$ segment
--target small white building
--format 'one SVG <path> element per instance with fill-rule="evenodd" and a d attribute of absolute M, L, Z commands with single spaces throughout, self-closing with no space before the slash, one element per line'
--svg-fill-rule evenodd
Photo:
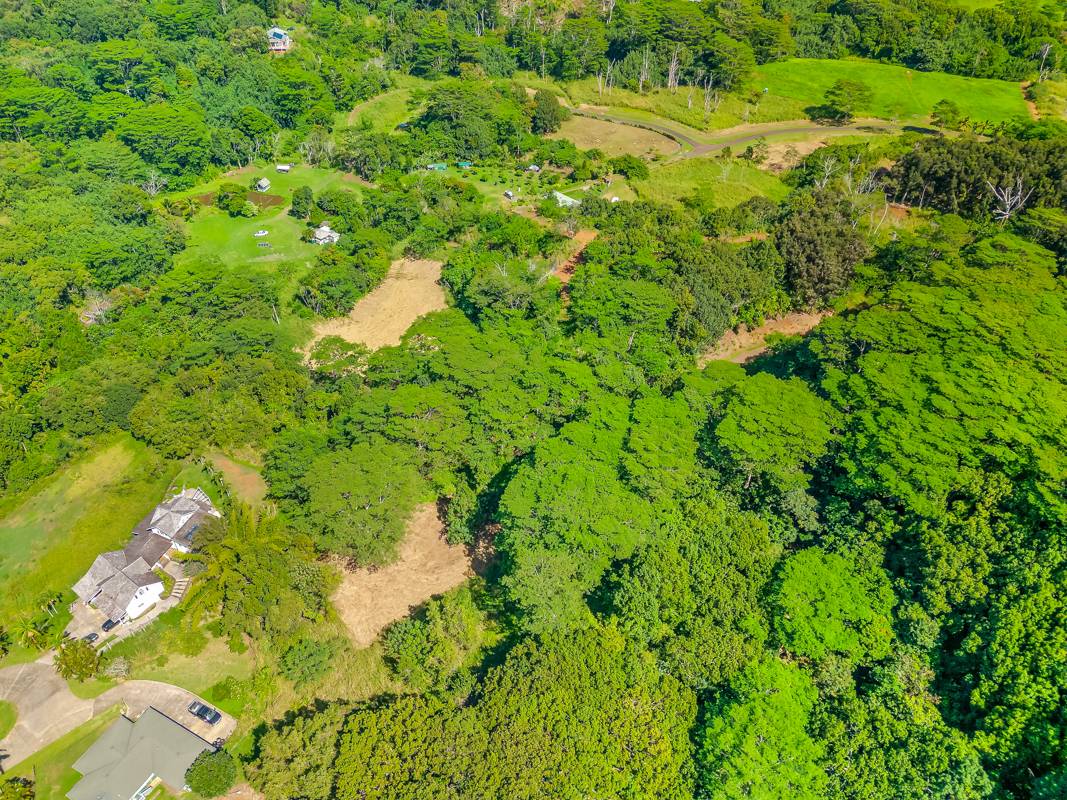
<path fill-rule="evenodd" d="M 276 26 L 271 28 L 267 32 L 267 39 L 270 52 L 279 53 L 287 52 L 290 48 L 292 43 L 289 34 L 282 28 Z"/>
<path fill-rule="evenodd" d="M 515 193 L 510 190 L 505 190 L 503 194 L 504 197 L 509 200 L 513 200 L 515 196 L 514 194 Z"/>
<path fill-rule="evenodd" d="M 268 191 L 271 187 L 271 182 L 266 178 L 260 178 L 255 185 L 255 190 L 259 192 L 264 192 Z"/>
<path fill-rule="evenodd" d="M 313 232 L 311 241 L 316 244 L 324 245 L 329 244 L 334 244 L 338 242 L 341 236 L 339 232 L 333 230 L 328 223 L 324 222 Z"/>
<path fill-rule="evenodd" d="M 559 207 L 566 208 L 571 208 L 581 206 L 581 201 L 564 194 L 558 191 L 553 191 L 552 196 Z"/>
<path fill-rule="evenodd" d="M 527 171 L 535 174 L 541 172 L 541 167 L 536 164 L 532 164 L 527 167 Z"/>
<path fill-rule="evenodd" d="M 291 171 L 292 165 L 288 163 L 281 164 L 276 164 L 276 171 L 279 173 L 288 173 Z"/>

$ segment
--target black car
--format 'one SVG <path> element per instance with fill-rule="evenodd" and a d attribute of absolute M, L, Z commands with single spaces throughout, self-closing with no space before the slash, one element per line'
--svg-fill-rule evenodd
<path fill-rule="evenodd" d="M 211 707 L 197 701 L 193 701 L 190 705 L 188 710 L 195 716 L 207 722 L 212 725 L 217 724 L 222 718 L 221 713 Z"/>
<path fill-rule="evenodd" d="M 96 632 L 92 632 L 83 637 L 82 636 L 82 640 L 90 644 L 94 643 L 99 637 L 99 636 Z"/>
<path fill-rule="evenodd" d="M 110 618 L 103 623 L 102 628 L 103 632 L 108 632 L 118 625 L 118 623 Z"/>

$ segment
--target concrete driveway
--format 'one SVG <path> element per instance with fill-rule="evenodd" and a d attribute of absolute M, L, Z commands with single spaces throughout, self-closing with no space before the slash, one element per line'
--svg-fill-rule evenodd
<path fill-rule="evenodd" d="M 236 720 L 226 714 L 214 727 L 193 716 L 187 709 L 194 700 L 203 700 L 187 690 L 169 684 L 152 681 L 134 680 L 124 682 L 106 691 L 95 699 L 81 699 L 71 693 L 65 681 L 55 673 L 50 653 L 37 661 L 0 670 L 0 698 L 12 703 L 17 709 L 18 717 L 15 727 L 0 743 L 0 760 L 5 770 L 13 766 L 95 716 L 118 704 L 123 706 L 123 714 L 135 720 L 148 706 L 152 706 L 210 742 L 228 738 L 236 726 Z"/>

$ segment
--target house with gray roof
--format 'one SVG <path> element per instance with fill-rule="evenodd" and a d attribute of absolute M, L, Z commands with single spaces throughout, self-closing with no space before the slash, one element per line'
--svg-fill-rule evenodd
<path fill-rule="evenodd" d="M 116 622 L 135 619 L 163 597 L 163 581 L 155 571 L 171 551 L 191 552 L 195 535 L 205 521 L 221 516 L 205 493 L 199 488 L 186 489 L 157 505 L 135 528 L 130 541 L 123 550 L 110 551 L 97 556 L 87 573 L 74 585 L 73 590 L 81 602 L 95 607 Z"/>
<path fill-rule="evenodd" d="M 67 793 L 68 800 L 143 800 L 160 782 L 174 794 L 185 789 L 185 772 L 201 752 L 215 750 L 214 746 L 177 722 L 150 706 L 134 721 L 124 716 L 119 718 L 72 766 L 82 777 Z"/>
<path fill-rule="evenodd" d="M 184 490 L 161 503 L 134 528 L 134 536 L 154 534 L 167 538 L 171 542 L 171 546 L 183 553 L 191 552 L 195 535 L 202 525 L 214 518 L 221 517 L 204 491 L 197 487 Z"/>

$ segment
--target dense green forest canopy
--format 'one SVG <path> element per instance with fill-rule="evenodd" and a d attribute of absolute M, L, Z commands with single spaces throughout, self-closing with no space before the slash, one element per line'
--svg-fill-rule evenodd
<path fill-rule="evenodd" d="M 950 97 L 930 110 L 933 129 L 821 142 L 774 178 L 776 188 L 736 203 L 711 184 L 670 204 L 626 194 L 679 162 L 579 147 L 567 138 L 567 82 L 589 79 L 647 96 L 692 87 L 758 103 L 754 70 L 770 61 L 859 57 L 916 69 L 1055 87 L 1067 65 L 1063 7 L 1026 0 L 978 5 L 937 0 L 608 0 L 592 3 L 221 0 L 0 0 L 0 515 L 113 436 L 132 437 L 160 462 L 191 464 L 212 452 L 256 454 L 270 505 L 254 511 L 231 497 L 189 561 L 191 593 L 154 644 L 193 658 L 212 642 L 257 664 L 254 675 L 224 685 L 225 701 L 241 696 L 246 736 L 228 745 L 240 773 L 270 800 L 398 798 L 581 798 L 1050 800 L 1067 790 L 1067 121 L 1050 115 L 993 125 L 964 120 Z M 372 696 L 320 691 L 330 671 L 359 670 L 331 605 L 340 563 L 373 568 L 394 560 L 413 509 L 434 502 L 452 540 L 489 556 L 478 577 L 394 622 L 371 652 L 393 682 Z M 438 260 L 450 307 L 419 318 L 396 346 L 371 349 L 333 336 L 308 345 L 313 325 L 348 313 L 402 258 Z M 746 364 L 703 357 L 724 336 L 794 312 L 831 312 L 809 335 L 779 337 Z M 0 656 L 50 647 L 66 622 L 47 598 L 0 623 Z M 212 234 L 263 218 L 273 207 L 297 257 L 263 250 L 248 260 Z M 758 173 L 769 145 L 756 139 L 743 151 L 682 152 L 694 170 Z M 845 125 L 870 87 L 838 81 L 825 96 L 836 125 Z M 357 115 L 361 103 L 401 97 L 402 122 Z M 279 24 L 293 37 L 289 53 L 268 54 L 267 30 Z M 528 207 L 500 200 L 523 180 L 537 192 Z M 127 657 L 119 646 L 90 666 L 103 674 Z M 582 196 L 578 206 L 552 201 L 555 186 Z M 339 240 L 311 244 L 325 222 Z M 265 705 L 285 685 L 285 708 Z"/>

